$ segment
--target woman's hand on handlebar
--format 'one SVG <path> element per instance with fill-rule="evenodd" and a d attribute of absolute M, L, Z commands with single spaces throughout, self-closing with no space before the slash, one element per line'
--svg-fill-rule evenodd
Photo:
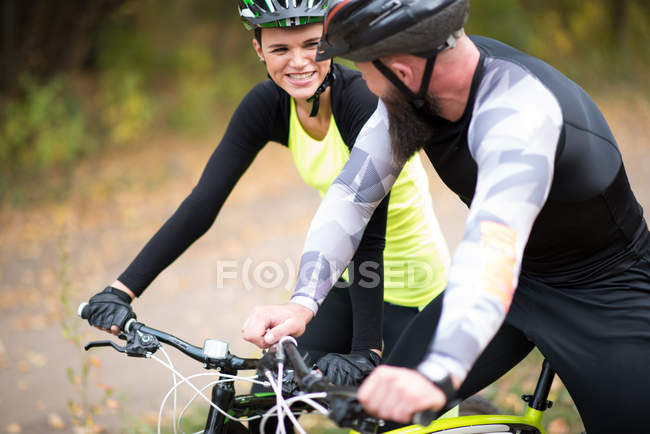
<path fill-rule="evenodd" d="M 304 333 L 306 325 L 314 316 L 314 312 L 304 306 L 293 303 L 287 303 L 282 305 L 260 306 L 254 308 L 242 327 L 242 334 L 244 339 L 254 344 L 263 349 L 267 348 L 279 341 L 283 336 L 291 336 L 298 337 Z"/>
<path fill-rule="evenodd" d="M 131 302 L 135 296 L 129 289 L 118 281 L 113 284 L 102 291 L 90 298 L 82 313 L 82 318 L 87 319 L 91 325 L 110 333 L 117 335 L 129 319 L 137 317 L 130 306 Z"/>
<path fill-rule="evenodd" d="M 359 351 L 354 351 L 350 354 L 328 353 L 316 362 L 316 367 L 326 376 L 328 380 L 335 384 L 357 386 L 370 374 L 373 369 L 379 365 L 382 361 L 379 350 L 363 350 Z"/>
<path fill-rule="evenodd" d="M 376 368 L 363 383 L 358 392 L 359 401 L 370 415 L 401 423 L 410 423 L 414 415 L 418 412 L 432 409 L 438 412 L 446 403 L 446 398 L 443 392 L 428 379 L 417 371 L 408 369 L 383 365 Z"/>

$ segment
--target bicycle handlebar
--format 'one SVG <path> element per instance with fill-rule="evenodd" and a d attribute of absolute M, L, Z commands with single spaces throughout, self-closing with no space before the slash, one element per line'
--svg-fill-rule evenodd
<path fill-rule="evenodd" d="M 84 349 L 102 346 L 110 346 L 130 356 L 143 357 L 155 351 L 162 341 L 172 346 L 188 356 L 204 364 L 206 368 L 219 368 L 226 372 L 235 372 L 239 370 L 257 369 L 265 363 L 265 359 L 250 359 L 240 358 L 228 352 L 228 343 L 214 339 L 207 339 L 202 349 L 163 331 L 157 330 L 131 319 L 127 323 L 119 337 L 127 340 L 127 346 L 121 347 L 110 341 L 89 342 Z M 301 390 L 308 392 L 326 392 L 330 407 L 330 418 L 341 426 L 361 427 L 373 423 L 380 424 L 379 420 L 365 413 L 356 396 L 357 388 L 352 386 L 336 385 L 327 382 L 320 373 L 309 368 L 305 363 L 294 342 L 284 342 L 275 357 L 279 360 L 283 360 L 286 353 L 294 369 L 295 377 Z M 427 426 L 442 413 L 431 410 L 425 410 L 415 414 L 412 419 L 413 424 Z M 88 318 L 87 303 L 80 303 L 77 313 L 83 320 Z M 447 405 L 453 407 L 456 403 Z"/>
<path fill-rule="evenodd" d="M 257 368 L 258 359 L 240 358 L 230 353 L 226 342 L 215 339 L 206 339 L 202 348 L 191 344 L 163 331 L 149 327 L 132 319 L 126 323 L 124 332 L 120 332 L 119 338 L 127 340 L 127 345 L 122 347 L 111 341 L 98 341 L 87 344 L 85 348 L 87 350 L 94 347 L 111 346 L 118 351 L 134 357 L 144 357 L 155 352 L 162 342 L 172 346 L 193 359 L 203 363 L 205 368 L 212 369 L 218 368 L 227 373 L 243 370 L 253 370 Z M 88 303 L 81 303 L 78 308 L 77 313 L 83 319 L 88 319 Z"/>
<path fill-rule="evenodd" d="M 321 375 L 317 375 L 307 367 L 296 346 L 293 342 L 284 342 L 283 349 L 293 365 L 295 374 L 300 386 L 305 388 L 306 392 L 316 392 L 323 391 L 327 392 L 329 396 L 339 401 L 340 410 L 339 408 L 340 415 L 333 414 L 329 415 L 340 425 L 338 418 L 343 422 L 346 420 L 357 419 L 374 419 L 364 411 L 356 396 L 357 388 L 352 386 L 334 385 L 326 382 Z M 431 410 L 425 410 L 416 413 L 412 419 L 412 423 L 419 425 L 426 426 L 432 423 L 442 413 Z M 335 407 L 332 412 L 336 411 Z"/>

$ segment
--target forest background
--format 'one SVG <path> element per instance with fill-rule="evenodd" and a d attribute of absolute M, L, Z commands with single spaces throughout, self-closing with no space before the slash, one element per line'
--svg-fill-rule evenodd
<path fill-rule="evenodd" d="M 0 432 L 90 432 L 101 431 L 151 432 L 162 397 L 169 387 L 167 371 L 144 367 L 117 354 L 78 352 L 83 342 L 106 337 L 93 331 L 73 315 L 76 305 L 113 280 L 191 190 L 237 104 L 253 84 L 267 78 L 250 45 L 252 36 L 239 22 L 234 1 L 212 0 L 4 0 L 0 6 L 0 328 Z M 585 88 L 599 103 L 619 142 L 636 196 L 647 211 L 650 205 L 650 3 L 645 0 L 473 0 L 468 32 L 494 37 L 548 61 Z M 303 185 L 281 147 L 266 147 L 240 182 L 218 217 L 217 229 L 208 233 L 154 281 L 144 297 L 133 302 L 140 319 L 198 344 L 206 336 L 228 339 L 240 355 L 253 351 L 240 342 L 239 327 L 251 305 L 285 301 L 288 291 L 242 290 L 236 282 L 217 291 L 215 265 L 220 260 L 297 258 L 311 217 L 320 199 Z M 522 411 L 521 393 L 531 391 L 540 365 L 538 353 L 484 393 L 506 411 Z M 462 236 L 465 207 L 443 187 L 431 169 L 431 189 L 437 214 L 451 249 Z M 575 433 L 582 429 L 568 394 L 557 381 L 551 396 L 556 403 L 545 422 L 551 433 Z"/>
<path fill-rule="evenodd" d="M 221 118 L 215 114 L 231 109 L 254 83 L 264 78 L 264 70 L 256 66 L 256 58 L 250 48 L 250 39 L 239 22 L 233 2 L 208 0 L 162 0 L 26 1 L 4 0 L 1 7 L 0 110 L 0 198 L 16 203 L 30 198 L 27 186 L 39 180 L 39 176 L 52 170 L 63 171 L 83 158 L 109 149 L 137 146 L 145 136 L 163 131 L 194 135 L 210 131 Z M 647 95 L 650 66 L 650 3 L 642 0 L 552 0 L 541 2 L 534 0 L 477 0 L 472 3 L 472 13 L 467 32 L 494 37 L 548 61 L 590 91 L 613 91 L 625 87 L 634 93 Z M 47 190 L 64 189 L 65 185 L 54 183 Z"/>

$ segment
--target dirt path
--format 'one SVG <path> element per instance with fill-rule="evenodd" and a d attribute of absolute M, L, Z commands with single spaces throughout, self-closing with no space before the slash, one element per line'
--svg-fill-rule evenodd
<path fill-rule="evenodd" d="M 72 432 L 66 407 L 67 399 L 77 399 L 65 372 L 68 367 L 78 368 L 79 359 L 76 349 L 63 339 L 59 323 L 61 312 L 59 297 L 62 246 L 68 253 L 69 277 L 79 292 L 73 297 L 74 306 L 111 281 L 118 275 L 157 228 L 170 215 L 192 187 L 212 149 L 212 144 L 169 141 L 152 143 L 137 152 L 111 156 L 82 165 L 75 171 L 72 191 L 66 201 L 23 210 L 5 210 L 0 215 L 0 389 L 0 431 L 33 433 L 52 432 Z M 135 306 L 140 319 L 155 327 L 166 328 L 191 342 L 200 343 L 205 336 L 217 337 L 231 341 L 234 353 L 252 355 L 255 349 L 239 340 L 239 328 L 251 305 L 284 301 L 288 296 L 287 289 L 244 288 L 242 281 L 220 278 L 219 264 L 239 272 L 248 261 L 251 272 L 265 270 L 264 261 L 297 263 L 308 225 L 319 202 L 317 195 L 304 186 L 293 167 L 288 151 L 275 144 L 264 150 L 225 205 L 214 227 L 158 278 Z M 104 407 L 105 413 L 97 418 L 112 433 L 122 426 L 134 426 L 134 421 L 144 415 L 152 419 L 171 380 L 166 370 L 150 361 L 131 359 L 108 351 L 97 354 L 101 363 L 98 377 L 92 379 L 115 388 L 114 408 Z M 605 99 L 606 113 L 620 142 L 635 193 L 645 209 L 650 209 L 650 104 L 642 100 L 613 102 Z M 446 191 L 433 174 L 431 185 L 436 209 L 451 248 L 461 237 L 465 211 L 459 200 Z M 199 372 L 200 368 L 177 357 L 179 369 L 185 373 Z M 290 269 L 283 264 L 280 287 L 291 287 Z M 88 331 L 88 339 L 105 339 L 103 333 Z M 98 392 L 99 388 L 93 383 L 88 389 Z M 262 278 L 274 280 L 273 274 Z"/>

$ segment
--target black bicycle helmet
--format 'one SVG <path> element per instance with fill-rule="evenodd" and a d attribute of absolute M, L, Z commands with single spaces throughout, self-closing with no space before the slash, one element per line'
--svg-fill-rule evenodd
<path fill-rule="evenodd" d="M 290 27 L 304 25 L 312 23 L 322 22 L 327 8 L 328 0 L 239 0 L 238 8 L 240 17 L 248 30 L 261 27 Z"/>
<path fill-rule="evenodd" d="M 360 62 L 372 61 L 376 68 L 404 94 L 418 110 L 425 110 L 428 85 L 433 72 L 437 55 L 443 50 L 454 46 L 456 39 L 462 35 L 462 29 L 469 15 L 469 0 L 331 0 L 325 20 L 324 30 L 316 59 L 320 61 L 337 56 Z M 412 91 L 378 58 L 395 53 L 413 54 L 428 59 L 420 88 L 417 94 Z"/>
<path fill-rule="evenodd" d="M 406 53 L 428 57 L 443 48 L 453 34 L 463 28 L 469 13 L 469 0 L 332 0 L 326 17 L 324 31 L 317 59 L 321 60 L 337 56 L 360 62 L 371 61 L 385 55 L 396 53 Z"/>

